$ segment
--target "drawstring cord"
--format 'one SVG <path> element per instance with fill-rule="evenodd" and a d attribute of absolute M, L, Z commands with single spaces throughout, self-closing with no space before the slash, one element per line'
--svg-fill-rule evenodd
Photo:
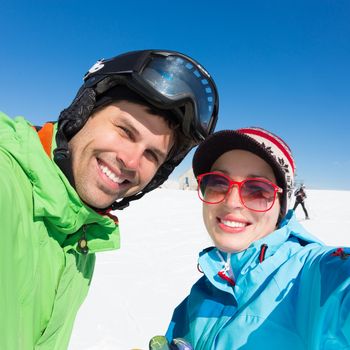
<path fill-rule="evenodd" d="M 343 260 L 345 260 L 349 258 L 350 254 L 345 252 L 344 249 L 345 248 L 337 248 L 336 251 L 335 251 L 330 255 L 333 256 L 338 256 Z"/>
<path fill-rule="evenodd" d="M 100 209 L 94 208 L 95 211 L 99 214 L 103 216 L 107 216 L 113 220 L 116 225 L 120 224 L 119 223 L 118 217 L 113 214 L 111 208 L 104 209 Z"/>
<path fill-rule="evenodd" d="M 201 273 L 203 274 L 204 273 L 199 263 L 197 263 L 197 270 Z"/>
<path fill-rule="evenodd" d="M 267 244 L 262 244 L 260 248 L 259 261 L 261 264 L 264 261 L 267 248 L 268 248 Z"/>

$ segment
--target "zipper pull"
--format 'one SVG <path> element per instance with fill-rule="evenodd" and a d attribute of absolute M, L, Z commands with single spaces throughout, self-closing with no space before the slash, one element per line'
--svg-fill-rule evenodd
<path fill-rule="evenodd" d="M 231 286 L 235 286 L 235 281 L 233 279 L 226 275 L 226 272 L 223 270 L 222 270 L 218 272 L 218 276 L 229 283 Z"/>
<path fill-rule="evenodd" d="M 83 225 L 82 229 L 83 231 L 83 233 L 81 237 L 78 242 L 78 251 L 82 254 L 86 255 L 88 253 L 89 249 L 87 244 L 86 233 L 86 225 Z"/>

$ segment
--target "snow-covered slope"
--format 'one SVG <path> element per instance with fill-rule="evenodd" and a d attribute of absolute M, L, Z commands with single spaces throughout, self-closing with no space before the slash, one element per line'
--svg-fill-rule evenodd
<path fill-rule="evenodd" d="M 201 275 L 197 270 L 197 256 L 199 251 L 211 244 L 203 224 L 201 214 L 201 204 L 195 192 L 170 189 L 157 189 L 139 201 L 131 203 L 130 207 L 118 213 L 121 231 L 122 245 L 121 250 L 98 254 L 95 273 L 89 294 L 78 315 L 70 344 L 69 350 L 123 350 L 135 348 L 148 349 L 148 342 L 151 337 L 165 332 L 174 307 L 187 295 L 191 286 Z M 305 222 L 301 205 L 296 210 L 297 216 L 308 230 L 329 245 L 350 245 L 350 191 L 308 190 L 307 206 L 311 220 Z"/>

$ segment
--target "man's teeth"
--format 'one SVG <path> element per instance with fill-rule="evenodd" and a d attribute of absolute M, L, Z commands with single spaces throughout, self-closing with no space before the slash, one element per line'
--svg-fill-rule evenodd
<path fill-rule="evenodd" d="M 246 226 L 246 224 L 245 223 L 232 221 L 221 220 L 222 223 L 227 226 L 235 228 L 242 228 Z"/>
<path fill-rule="evenodd" d="M 117 176 L 112 172 L 105 166 L 100 164 L 100 168 L 105 175 L 111 180 L 116 183 L 120 184 L 125 180 Z"/>

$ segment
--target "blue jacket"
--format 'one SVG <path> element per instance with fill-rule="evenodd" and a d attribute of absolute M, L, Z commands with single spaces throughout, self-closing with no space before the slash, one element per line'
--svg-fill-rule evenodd
<path fill-rule="evenodd" d="M 195 350 L 274 349 L 350 349 L 350 249 L 327 247 L 304 230 L 290 211 L 278 230 L 254 243 L 245 251 L 230 255 L 220 252 L 215 248 L 206 249 L 200 254 L 199 265 L 204 274 L 192 288 L 189 296 L 176 308 L 167 332 L 168 340 L 181 336 L 193 345 Z M 228 257 L 229 263 L 225 271 L 225 261 Z M 230 276 L 234 282 L 234 286 L 230 285 Z"/>

